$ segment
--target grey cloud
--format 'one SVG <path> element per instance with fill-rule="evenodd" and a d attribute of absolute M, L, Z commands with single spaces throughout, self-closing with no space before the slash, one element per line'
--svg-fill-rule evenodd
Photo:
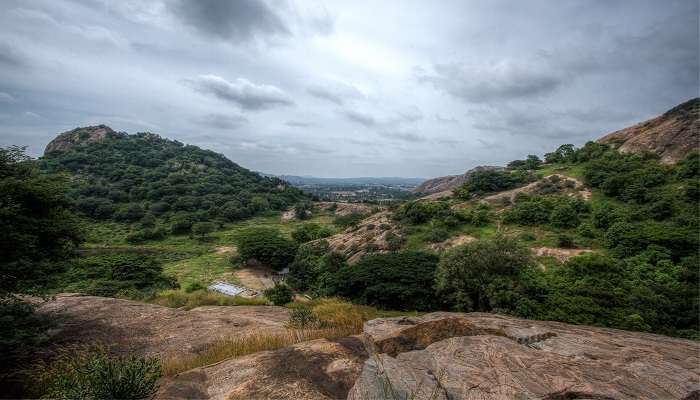
<path fill-rule="evenodd" d="M 0 92 L 0 102 L 5 103 L 12 103 L 16 102 L 16 100 L 13 96 L 8 93 L 4 92 Z"/>
<path fill-rule="evenodd" d="M 179 20 L 205 34 L 223 39 L 243 40 L 274 35 L 290 35 L 290 29 L 276 10 L 263 0 L 237 0 L 233 1 L 207 0 L 173 0 L 167 3 L 167 7 Z"/>
<path fill-rule="evenodd" d="M 249 122 L 248 119 L 242 116 L 221 114 L 212 113 L 196 119 L 196 122 L 204 124 L 218 129 L 222 129 L 231 130 L 236 129 Z"/>
<path fill-rule="evenodd" d="M 361 112 L 352 110 L 344 110 L 340 112 L 349 120 L 360 124 L 366 127 L 373 127 L 378 124 L 378 122 L 375 117 L 366 113 Z"/>
<path fill-rule="evenodd" d="M 434 65 L 434 73 L 425 73 L 418 70 L 418 77 L 419 81 L 432 83 L 437 89 L 442 90 L 459 99 L 471 103 L 484 103 L 512 99 L 533 97 L 551 92 L 564 83 L 564 78 L 543 62 L 516 61 L 504 59 L 495 63 L 479 65 L 441 64 Z"/>
<path fill-rule="evenodd" d="M 9 45 L 10 44 L 0 42 L 0 64 L 4 64 L 11 67 L 28 67 L 28 62 L 26 56 L 14 47 Z"/>
<path fill-rule="evenodd" d="M 309 127 L 313 125 L 312 123 L 301 121 L 288 121 L 284 124 L 287 126 L 292 127 Z"/>
<path fill-rule="evenodd" d="M 338 105 L 343 105 L 346 101 L 364 97 L 364 94 L 358 89 L 355 86 L 341 82 L 328 82 L 323 85 L 317 84 L 311 86 L 306 90 L 311 95 Z"/>
<path fill-rule="evenodd" d="M 426 141 L 426 138 L 412 131 L 382 131 L 378 133 L 385 138 L 394 139 L 402 141 L 415 143 L 418 142 L 422 142 Z"/>
<path fill-rule="evenodd" d="M 197 90 L 203 93 L 210 94 L 220 99 L 234 103 L 246 110 L 263 110 L 278 106 L 287 106 L 295 104 L 284 91 L 272 85 L 258 84 L 253 83 L 243 78 L 238 78 L 234 81 L 230 82 L 223 78 L 215 75 L 201 75 L 195 79 L 185 81 L 190 85 Z"/>

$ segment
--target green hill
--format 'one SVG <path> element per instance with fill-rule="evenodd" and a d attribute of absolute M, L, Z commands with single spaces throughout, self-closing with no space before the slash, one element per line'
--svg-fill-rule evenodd
<path fill-rule="evenodd" d="M 39 163 L 42 171 L 68 175 L 68 195 L 74 202 L 74 211 L 96 220 L 110 220 L 141 224 L 145 231 L 143 239 L 168 233 L 187 233 L 193 224 L 200 221 L 224 222 L 238 220 L 273 210 L 283 210 L 307 197 L 303 193 L 277 178 L 261 176 L 234 163 L 221 154 L 164 138 L 152 133 L 139 133 L 131 135 L 116 132 L 103 125 L 91 127 L 79 128 L 61 134 L 49 144 Z"/>

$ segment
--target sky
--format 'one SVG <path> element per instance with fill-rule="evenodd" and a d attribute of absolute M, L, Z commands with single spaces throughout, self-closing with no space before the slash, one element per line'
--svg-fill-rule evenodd
<path fill-rule="evenodd" d="M 529 154 L 541 155 L 565 143 L 580 145 L 599 136 L 649 118 L 699 94 L 699 8 L 697 0 L 477 1 L 371 0 L 335 1 L 103 0 L 1 0 L 0 5 L 0 146 L 23 145 L 32 156 L 40 156 L 47 143 L 59 133 L 80 126 L 106 124 L 118 131 L 154 133 L 221 153 L 246 168 L 267 173 L 329 177 L 376 176 L 429 177 L 461 173 L 477 165 L 501 165 Z"/>

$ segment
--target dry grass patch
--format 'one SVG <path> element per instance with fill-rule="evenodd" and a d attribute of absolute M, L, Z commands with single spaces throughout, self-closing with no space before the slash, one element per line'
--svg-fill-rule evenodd
<path fill-rule="evenodd" d="M 324 329 L 296 330 L 290 329 L 281 333 L 262 333 L 247 335 L 240 337 L 232 337 L 222 338 L 209 344 L 201 354 L 193 357 L 174 357 L 163 360 L 163 375 L 172 375 L 200 367 L 217 363 L 232 358 L 239 357 L 262 351 L 279 349 L 299 343 L 317 339 L 342 337 L 355 334 L 355 330 L 344 328 L 328 328 Z"/>
<path fill-rule="evenodd" d="M 214 292 L 210 292 L 205 290 L 199 290 L 189 293 L 176 290 L 165 290 L 157 294 L 154 298 L 149 300 L 150 303 L 172 308 L 183 308 L 188 310 L 200 306 L 228 306 L 251 305 L 267 305 L 267 300 L 260 298 L 246 298 L 234 296 L 228 296 Z"/>

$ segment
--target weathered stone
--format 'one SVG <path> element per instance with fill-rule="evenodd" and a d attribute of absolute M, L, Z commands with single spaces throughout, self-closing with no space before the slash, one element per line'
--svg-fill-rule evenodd
<path fill-rule="evenodd" d="M 85 145 L 97 142 L 108 137 L 116 137 L 127 136 L 126 133 L 121 133 L 113 131 L 111 128 L 105 125 L 97 125 L 99 126 L 82 127 L 71 130 L 60 134 L 47 145 L 44 152 L 45 155 L 54 152 L 60 152 L 65 151 L 74 146 L 79 145 Z"/>
<path fill-rule="evenodd" d="M 700 393 L 700 343 L 658 335 L 549 322 L 524 320 L 489 314 L 432 313 L 422 317 L 378 319 L 365 323 L 365 339 L 371 354 L 348 398 L 354 400 L 385 398 L 408 399 L 627 399 L 692 399 Z"/>
<path fill-rule="evenodd" d="M 672 163 L 682 159 L 693 151 L 697 151 L 700 139 L 700 99 L 696 98 L 677 106 L 660 116 L 621 130 L 605 135 L 596 141 L 612 145 L 624 153 L 635 153 L 643 151 L 650 151 L 659 154 L 662 162 Z"/>

